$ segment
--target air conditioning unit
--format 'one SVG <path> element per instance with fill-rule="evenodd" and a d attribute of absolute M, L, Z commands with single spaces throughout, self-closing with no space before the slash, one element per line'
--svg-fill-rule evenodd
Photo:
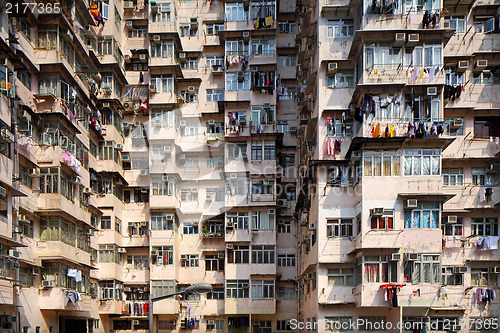
<path fill-rule="evenodd" d="M 227 244 L 226 247 L 227 250 L 232 250 L 233 248 L 233 244 Z"/>
<path fill-rule="evenodd" d="M 5 188 L 0 186 L 0 197 L 6 197 L 7 195 L 6 189 Z"/>
<path fill-rule="evenodd" d="M 463 118 L 454 118 L 453 121 L 452 126 L 455 127 L 460 127 L 464 125 Z"/>
<path fill-rule="evenodd" d="M 410 43 L 414 43 L 419 42 L 419 34 L 409 34 L 408 38 L 408 42 Z"/>
<path fill-rule="evenodd" d="M 87 229 L 86 231 L 86 235 L 89 236 L 93 236 L 94 234 L 94 230 L 90 229 Z"/>
<path fill-rule="evenodd" d="M 228 221 L 226 225 L 227 230 L 228 229 L 232 229 L 234 227 L 233 222 Z"/>
<path fill-rule="evenodd" d="M 121 151 L 123 151 L 123 145 L 121 144 L 116 144 L 116 150 Z"/>
<path fill-rule="evenodd" d="M 297 131 L 297 127 L 296 126 L 292 126 L 291 128 L 290 126 L 290 132 L 292 133 L 296 133 Z"/>
<path fill-rule="evenodd" d="M 55 287 L 55 281 L 51 280 L 43 280 L 41 284 L 42 287 L 45 288 L 50 288 Z"/>
<path fill-rule="evenodd" d="M 281 199 L 277 201 L 278 205 L 279 206 L 283 207 L 286 206 L 286 200 Z"/>
<path fill-rule="evenodd" d="M 243 71 L 239 71 L 237 75 L 237 78 L 238 82 L 243 82 L 244 80 L 244 73 Z"/>
<path fill-rule="evenodd" d="M 161 38 L 160 35 L 154 35 L 153 37 L 153 41 L 157 43 L 160 43 L 161 42 Z"/>
<path fill-rule="evenodd" d="M 395 40 L 394 45 L 396 46 L 401 45 L 405 42 L 406 38 L 406 34 L 404 33 L 396 33 L 395 36 Z"/>
<path fill-rule="evenodd" d="M 411 253 L 407 255 L 407 260 L 409 261 L 413 261 L 418 260 L 418 254 L 416 253 Z"/>
<path fill-rule="evenodd" d="M 458 62 L 458 69 L 460 70 L 464 70 L 468 68 L 469 66 L 469 61 L 467 60 L 462 60 Z"/>
<path fill-rule="evenodd" d="M 110 108 L 110 103 L 108 102 L 103 102 L 102 104 L 103 108 Z"/>
<path fill-rule="evenodd" d="M 133 320 L 133 325 L 139 325 L 140 323 L 140 321 L 138 320 Z"/>
<path fill-rule="evenodd" d="M 330 73 L 334 73 L 336 72 L 338 68 L 338 64 L 335 62 L 331 62 L 333 63 L 328 63 L 327 73 L 332 74 Z"/>
<path fill-rule="evenodd" d="M 437 95 L 437 87 L 428 87 L 427 90 L 427 95 L 429 95 L 433 96 Z"/>
<path fill-rule="evenodd" d="M 156 85 L 149 85 L 149 91 L 154 93 L 155 91 L 156 93 Z"/>
<path fill-rule="evenodd" d="M 180 154 L 179 156 L 179 160 L 186 160 L 186 155 L 184 154 Z"/>
<path fill-rule="evenodd" d="M 123 8 L 126 9 L 132 9 L 134 8 L 134 4 L 133 1 L 124 1 L 123 4 Z"/>
<path fill-rule="evenodd" d="M 185 120 L 181 120 L 179 123 L 179 126 L 182 127 L 186 127 L 186 121 Z"/>
<path fill-rule="evenodd" d="M 383 215 L 384 209 L 382 208 L 374 208 L 370 210 L 370 215 L 373 217 L 379 217 Z"/>
<path fill-rule="evenodd" d="M 127 253 L 127 252 L 126 248 L 118 248 L 118 253 Z"/>
<path fill-rule="evenodd" d="M 401 259 L 401 254 L 399 253 L 394 253 L 392 254 L 391 255 L 391 261 L 400 261 Z"/>
<path fill-rule="evenodd" d="M 167 153 L 171 152 L 171 146 L 169 145 L 165 145 L 163 150 L 164 150 L 165 153 Z"/>
<path fill-rule="evenodd" d="M 152 257 L 157 256 L 157 251 L 156 250 L 152 250 L 151 253 L 151 255 Z"/>
<path fill-rule="evenodd" d="M 186 57 L 186 53 L 182 52 L 183 53 L 179 53 L 179 59 L 185 59 Z"/>
<path fill-rule="evenodd" d="M 20 254 L 19 251 L 18 251 L 11 249 L 9 251 L 9 256 L 15 258 L 19 258 Z"/>
<path fill-rule="evenodd" d="M 186 261 L 188 259 L 187 256 L 188 255 L 183 254 L 180 256 L 180 260 L 182 261 Z"/>
<path fill-rule="evenodd" d="M 308 224 L 308 230 L 316 230 L 316 223 L 312 222 Z"/>
<path fill-rule="evenodd" d="M 158 8 L 156 1 L 151 1 L 150 4 L 150 8 L 152 12 L 157 12 Z"/>
<path fill-rule="evenodd" d="M 140 54 L 139 57 L 140 60 L 146 60 L 146 54 Z"/>
<path fill-rule="evenodd" d="M 500 164 L 491 164 L 488 169 L 488 173 L 496 173 L 500 172 Z"/>
<path fill-rule="evenodd" d="M 134 227 L 134 222 L 128 222 L 128 227 Z"/>
<path fill-rule="evenodd" d="M 249 38 L 250 34 L 250 32 L 248 31 L 243 31 L 243 38 Z"/>
<path fill-rule="evenodd" d="M 165 175 L 162 176 L 162 181 L 167 182 L 169 181 L 169 176 Z"/>
<path fill-rule="evenodd" d="M 146 169 L 141 169 L 139 174 L 141 175 L 139 176 L 146 176 L 148 172 L 148 170 Z"/>
<path fill-rule="evenodd" d="M 454 267 L 454 273 L 467 273 L 468 271 L 468 267 L 466 266 L 462 266 L 460 267 Z"/>
<path fill-rule="evenodd" d="M 243 283 L 242 286 L 243 289 L 248 289 L 249 287 L 249 283 Z"/>
<path fill-rule="evenodd" d="M 207 325 L 214 326 L 215 324 L 215 320 L 207 320 Z"/>
<path fill-rule="evenodd" d="M 493 273 L 500 274 L 500 266 L 495 266 L 497 267 L 493 267 Z"/>
<path fill-rule="evenodd" d="M 38 168 L 33 168 L 32 170 L 31 168 L 28 174 L 29 177 L 38 177 L 40 176 L 40 172 Z"/>
<path fill-rule="evenodd" d="M 101 134 L 102 136 L 106 136 L 107 132 L 107 130 L 106 126 L 102 126 L 101 129 Z"/>
<path fill-rule="evenodd" d="M 218 256 L 219 259 L 223 259 L 224 257 L 224 253 L 219 253 Z"/>
<path fill-rule="evenodd" d="M 259 327 L 260 325 L 260 321 L 256 320 L 254 320 L 253 325 L 255 327 Z"/>
<path fill-rule="evenodd" d="M 40 273 L 40 269 L 38 268 L 32 268 L 31 270 L 31 274 L 34 275 L 39 275 Z"/>
<path fill-rule="evenodd" d="M 122 161 L 130 161 L 130 156 L 128 155 L 122 155 Z"/>
<path fill-rule="evenodd" d="M 414 199 L 408 199 L 410 200 L 406 200 L 405 204 L 406 208 L 417 208 L 418 204 L 418 200 Z"/>
<path fill-rule="evenodd" d="M 156 127 L 161 127 L 161 119 L 155 119 L 153 123 L 153 126 Z"/>
<path fill-rule="evenodd" d="M 167 214 L 166 217 L 167 220 L 174 220 L 174 214 Z"/>
<path fill-rule="evenodd" d="M 269 214 L 271 215 L 275 214 L 275 210 L 273 209 L 269 209 Z"/>
<path fill-rule="evenodd" d="M 488 66 L 488 60 L 478 60 L 476 63 L 476 67 L 479 68 L 483 68 Z"/>
<path fill-rule="evenodd" d="M 459 218 L 455 215 L 451 215 L 447 217 L 447 223 L 451 224 L 453 223 L 457 223 L 458 219 Z"/>
<path fill-rule="evenodd" d="M 213 65 L 212 68 L 212 72 L 217 73 L 222 73 L 223 71 L 223 67 L 219 65 Z"/>
<path fill-rule="evenodd" d="M 190 94 L 194 94 L 195 92 L 195 87 L 194 86 L 190 86 L 188 87 L 188 91 Z"/>
<path fill-rule="evenodd" d="M 280 219 L 277 221 L 278 225 L 284 225 L 285 224 L 285 220 L 284 219 Z"/>
<path fill-rule="evenodd" d="M 125 25 L 126 25 L 127 28 L 132 28 L 133 26 L 133 21 L 129 20 L 127 20 Z"/>
<path fill-rule="evenodd" d="M 303 237 L 303 241 L 307 241 L 311 239 L 311 234 L 307 233 L 308 234 L 304 234 Z"/>

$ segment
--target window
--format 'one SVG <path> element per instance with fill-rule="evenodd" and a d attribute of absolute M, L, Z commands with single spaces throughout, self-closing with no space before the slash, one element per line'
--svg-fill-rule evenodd
<path fill-rule="evenodd" d="M 277 126 L 277 133 L 288 133 L 288 121 L 278 121 Z"/>
<path fill-rule="evenodd" d="M 296 33 L 296 22 L 293 20 L 284 20 L 286 21 L 282 21 L 278 22 L 278 32 L 281 33 Z"/>
<path fill-rule="evenodd" d="M 447 223 L 447 219 L 446 218 L 442 220 L 441 226 L 443 233 L 443 235 L 448 236 L 462 236 L 463 234 L 463 219 L 461 218 L 457 218 L 457 223 Z"/>
<path fill-rule="evenodd" d="M 443 62 L 442 45 L 426 45 L 422 46 L 418 46 L 413 49 L 406 49 L 405 54 L 405 62 L 407 66 L 441 66 Z"/>
<path fill-rule="evenodd" d="M 171 145 L 157 144 L 153 144 L 152 147 L 152 163 L 161 163 L 170 162 L 171 158 L 171 152 L 170 154 Z"/>
<path fill-rule="evenodd" d="M 274 160 L 276 159 L 275 148 L 275 142 L 273 141 L 268 140 L 264 141 L 264 160 Z"/>
<path fill-rule="evenodd" d="M 251 111 L 251 123 L 254 124 L 270 124 L 274 122 L 275 118 L 275 109 L 274 105 L 272 105 L 268 107 L 256 106 L 252 106 Z"/>
<path fill-rule="evenodd" d="M 371 229 L 374 230 L 379 230 L 394 229 L 393 220 L 394 214 L 394 210 L 390 209 L 384 209 L 383 215 L 379 217 L 372 216 L 371 219 Z"/>
<path fill-rule="evenodd" d="M 294 254 L 285 254 L 281 255 L 278 255 L 278 266 L 287 267 L 297 266 L 296 265 L 296 255 Z"/>
<path fill-rule="evenodd" d="M 180 96 L 182 99 L 183 103 L 193 103 L 198 102 L 198 89 L 193 90 L 195 91 L 181 90 L 180 92 Z"/>
<path fill-rule="evenodd" d="M 459 186 L 463 185 L 464 176 L 463 173 L 463 168 L 443 168 L 442 172 L 443 176 L 443 185 L 448 186 Z"/>
<path fill-rule="evenodd" d="M 418 259 L 413 261 L 406 260 L 404 272 L 405 280 L 412 283 L 440 283 L 440 269 L 441 259 L 440 255 L 422 254 L 418 254 Z"/>
<path fill-rule="evenodd" d="M 494 218 L 472 218 L 471 225 L 471 232 L 472 236 L 499 236 L 498 223 L 498 218 Z"/>
<path fill-rule="evenodd" d="M 274 280 L 253 280 L 251 281 L 252 287 L 252 298 L 274 298 Z"/>
<path fill-rule="evenodd" d="M 282 224 L 279 220 L 278 222 L 278 233 L 291 233 L 291 222 L 289 221 L 282 221 Z"/>
<path fill-rule="evenodd" d="M 404 176 L 413 175 L 440 175 L 441 164 L 440 157 L 441 153 L 441 149 L 404 149 Z"/>
<path fill-rule="evenodd" d="M 280 300 L 293 300 L 297 299 L 297 291 L 295 287 L 279 287 L 278 285 L 277 294 L 277 298 Z"/>
<path fill-rule="evenodd" d="M 190 188 L 192 189 L 182 190 L 181 189 L 180 196 L 180 201 L 183 202 L 189 202 L 198 201 L 198 189 L 196 188 Z"/>
<path fill-rule="evenodd" d="M 327 220 L 327 237 L 332 238 L 349 237 L 353 236 L 353 224 L 352 219 L 334 219 L 330 220 Z"/>
<path fill-rule="evenodd" d="M 296 55 L 280 55 L 278 58 L 278 67 L 296 66 L 297 60 L 297 59 Z"/>
<path fill-rule="evenodd" d="M 226 283 L 226 298 L 249 298 L 249 280 L 227 280 Z"/>
<path fill-rule="evenodd" d="M 150 85 L 154 86 L 157 93 L 162 93 L 173 92 L 174 90 L 174 83 L 173 76 L 171 75 L 166 74 L 162 75 L 151 75 L 150 84 Z"/>
<path fill-rule="evenodd" d="M 274 193 L 274 180 L 270 180 L 266 179 L 264 180 L 253 180 L 252 183 L 252 194 L 269 195 L 273 195 Z"/>
<path fill-rule="evenodd" d="M 325 327 L 326 331 L 340 331 L 338 332 L 347 331 L 351 331 L 352 324 L 351 324 L 353 320 L 352 317 L 333 317 L 327 316 L 329 317 L 325 317 Z"/>
<path fill-rule="evenodd" d="M 353 36 L 354 32 L 354 23 L 353 19 L 329 19 L 327 23 L 328 35 L 328 37 L 333 37 L 337 38 L 342 37 L 349 37 Z"/>
<path fill-rule="evenodd" d="M 118 150 L 115 149 L 115 142 L 113 141 L 106 141 L 102 142 L 99 142 L 99 159 L 102 160 L 114 160 L 117 162 L 119 158 L 119 154 Z"/>
<path fill-rule="evenodd" d="M 174 214 L 172 213 L 166 213 L 152 212 L 151 215 L 151 230 L 173 230 L 174 222 Z"/>
<path fill-rule="evenodd" d="M 176 330 L 177 322 L 176 320 L 158 320 L 158 330 L 169 330 L 174 331 Z"/>
<path fill-rule="evenodd" d="M 127 258 L 127 263 L 128 265 L 132 265 L 136 269 L 144 269 L 148 267 L 149 267 L 149 256 L 145 255 L 128 255 Z"/>
<path fill-rule="evenodd" d="M 479 138 L 487 138 L 500 136 L 500 117 L 474 117 L 474 137 Z"/>
<path fill-rule="evenodd" d="M 456 267 L 449 266 L 445 267 L 442 267 L 442 278 L 441 283 L 444 285 L 463 285 L 463 275 L 464 274 L 455 272 Z"/>
<path fill-rule="evenodd" d="M 208 271 L 224 271 L 224 255 L 222 252 L 219 256 L 219 254 L 209 255 L 205 255 L 205 270 Z"/>
<path fill-rule="evenodd" d="M 226 75 L 226 90 L 246 90 L 250 89 L 250 87 L 249 72 L 227 72 Z"/>
<path fill-rule="evenodd" d="M 174 280 L 152 280 L 151 282 L 152 286 L 151 291 L 152 297 L 154 298 L 167 295 L 172 294 L 176 292 L 176 284 Z"/>
<path fill-rule="evenodd" d="M 456 34 L 461 34 L 465 33 L 466 25 L 466 23 L 465 16 L 461 15 L 457 16 L 446 16 L 445 19 L 445 23 L 449 24 L 449 28 L 454 29 Z"/>
<path fill-rule="evenodd" d="M 132 29 L 128 30 L 128 38 L 147 38 L 147 26 L 137 26 Z"/>
<path fill-rule="evenodd" d="M 207 56 L 206 59 L 206 67 L 209 68 L 213 68 L 213 66 L 217 66 L 224 67 L 225 64 L 223 56 Z"/>
<path fill-rule="evenodd" d="M 175 121 L 175 115 L 174 111 L 156 110 L 152 110 L 151 115 L 151 124 L 155 126 L 168 127 L 174 127 Z"/>
<path fill-rule="evenodd" d="M 186 36 L 190 37 L 197 36 L 198 34 L 198 26 L 193 25 L 189 25 L 183 24 L 181 22 L 180 29 L 180 36 L 182 37 Z"/>
<path fill-rule="evenodd" d="M 211 102 L 224 101 L 224 90 L 222 89 L 208 89 L 207 88 L 206 93 L 207 102 Z"/>
<path fill-rule="evenodd" d="M 275 216 L 273 212 L 267 210 L 265 211 L 253 211 L 252 214 L 252 230 L 270 230 L 274 229 L 274 220 Z"/>
<path fill-rule="evenodd" d="M 224 29 L 224 24 L 218 23 L 210 23 L 212 24 L 207 23 L 206 28 L 206 34 L 209 35 L 218 35 L 219 33 L 219 31 L 223 31 Z"/>
<path fill-rule="evenodd" d="M 152 58 L 169 58 L 174 57 L 175 52 L 174 41 L 172 40 L 161 40 L 161 42 L 159 43 L 153 43 L 153 41 L 150 45 L 151 55 Z"/>
<path fill-rule="evenodd" d="M 153 265 L 169 265 L 173 264 L 173 255 L 174 253 L 173 246 L 153 246 L 152 248 L 151 257 L 151 261 Z"/>
<path fill-rule="evenodd" d="M 207 293 L 206 299 L 220 300 L 223 300 L 224 298 L 224 289 L 223 287 L 221 288 L 214 287 L 212 291 L 213 292 Z"/>
<path fill-rule="evenodd" d="M 181 128 L 181 136 L 194 136 L 199 135 L 199 125 L 195 123 L 187 123 L 186 126 L 185 126 Z M 196 159 L 197 161 L 197 156 Z"/>
<path fill-rule="evenodd" d="M 497 274 L 492 272 L 489 272 L 489 268 L 485 267 L 486 268 L 480 268 L 474 267 L 476 268 L 471 268 L 471 285 L 476 286 L 486 287 L 489 286 L 496 286 L 497 284 Z"/>
<path fill-rule="evenodd" d="M 326 79 L 326 86 L 329 88 L 349 88 L 354 87 L 354 75 L 353 71 L 344 70 L 340 72 L 338 72 L 333 76 L 327 76 Z"/>
<path fill-rule="evenodd" d="M 118 281 L 114 280 L 106 280 L 104 281 L 99 281 L 100 296 L 100 300 L 121 299 L 123 289 L 123 285 Z"/>
<path fill-rule="evenodd" d="M 262 160 L 262 141 L 252 141 L 251 148 L 252 146 L 252 160 Z"/>
<path fill-rule="evenodd" d="M 158 8 L 156 13 L 152 12 L 152 22 L 157 23 L 166 23 L 171 21 L 171 3 L 169 2 L 157 2 L 157 8 Z"/>
<path fill-rule="evenodd" d="M 115 216 L 115 229 L 119 234 L 121 231 L 121 220 Z"/>
<path fill-rule="evenodd" d="M 182 67 L 183 69 L 196 70 L 198 69 L 198 65 L 199 61 L 198 58 L 194 57 L 187 57 L 182 65 Z"/>
<path fill-rule="evenodd" d="M 253 245 L 252 248 L 252 263 L 255 264 L 273 264 L 275 261 L 275 246 L 273 245 Z"/>
<path fill-rule="evenodd" d="M 271 39 L 263 38 L 259 39 L 255 38 L 256 39 L 252 39 L 251 46 L 252 54 L 255 55 L 271 55 L 275 53 L 275 39 Z"/>
<path fill-rule="evenodd" d="M 32 273 L 32 269 L 28 267 L 20 267 L 19 270 L 19 281 L 21 285 L 30 286 L 34 286 L 34 276 Z"/>
<path fill-rule="evenodd" d="M 115 263 L 120 264 L 121 262 L 121 255 L 118 251 L 118 247 L 114 245 L 100 245 L 99 248 L 99 262 L 102 263 Z"/>
<path fill-rule="evenodd" d="M 183 234 L 198 234 L 199 229 L 198 227 L 198 223 L 194 222 L 185 222 L 183 225 Z"/>
<path fill-rule="evenodd" d="M 288 320 L 277 320 L 277 330 L 280 331 L 291 331 L 292 329 L 290 324 Z"/>
<path fill-rule="evenodd" d="M 382 255 L 376 255 L 374 256 L 364 256 L 358 259 L 357 264 L 357 273 L 360 277 L 355 281 L 358 283 L 364 282 L 365 283 L 395 282 L 397 282 L 397 262 L 391 262 L 388 260 L 388 256 Z"/>
<path fill-rule="evenodd" d="M 61 217 L 57 216 L 49 216 L 46 218 L 40 218 L 40 241 L 61 241 L 67 244 L 74 246 L 76 245 L 76 227 L 74 223 Z"/>
<path fill-rule="evenodd" d="M 251 5 L 251 9 L 252 19 L 255 20 L 259 18 L 262 18 L 271 17 L 275 18 L 275 12 L 276 10 L 274 1 L 262 1 L 264 2 L 252 3 Z"/>
<path fill-rule="evenodd" d="M 248 43 L 243 40 L 226 40 L 225 46 L 225 50 L 226 56 L 235 55 L 248 55 L 249 47 Z"/>
<path fill-rule="evenodd" d="M 241 143 L 226 143 L 228 151 L 227 152 L 227 158 L 230 160 L 242 159 L 247 157 L 247 144 L 248 143 L 245 142 Z M 242 116 L 238 112 L 238 116 L 241 123 Z"/>
<path fill-rule="evenodd" d="M 249 18 L 248 7 L 245 8 L 245 5 L 242 3 L 235 2 L 237 3 L 226 3 L 225 6 L 226 21 L 247 21 Z"/>
<path fill-rule="evenodd" d="M 383 150 L 381 151 L 363 151 L 364 172 L 363 176 L 400 176 L 400 162 L 401 156 L 399 150 Z"/>
<path fill-rule="evenodd" d="M 418 207 L 412 210 L 405 210 L 404 214 L 405 218 L 405 228 L 439 228 L 440 218 L 440 210 L 441 204 L 438 202 L 432 201 L 418 201 L 417 204 Z"/>
<path fill-rule="evenodd" d="M 296 94 L 296 87 L 292 86 L 283 86 L 282 88 L 283 90 L 281 94 L 278 93 L 279 100 L 295 100 Z"/>
<path fill-rule="evenodd" d="M 495 32 L 495 17 L 481 16 L 475 16 L 473 22 L 473 26 L 476 34 L 477 33 L 485 33 L 483 34 L 491 33 Z"/>
<path fill-rule="evenodd" d="M 381 70 L 386 69 L 395 69 L 399 67 L 402 62 L 402 52 L 401 48 L 395 48 L 389 43 L 384 43 L 379 43 L 365 44 L 365 70 L 377 69 Z"/>
<path fill-rule="evenodd" d="M 179 166 L 182 168 L 198 168 L 198 156 L 188 156 L 184 159 L 180 160 Z"/>
<path fill-rule="evenodd" d="M 361 324 L 358 328 L 359 331 L 383 331 L 384 329 L 387 325 L 384 324 L 388 321 L 386 321 L 386 317 L 376 316 L 377 317 L 373 316 L 374 317 L 359 317 Z"/>
<path fill-rule="evenodd" d="M 233 245 L 233 249 L 228 249 L 227 252 L 227 262 L 233 264 L 248 264 L 249 262 L 249 255 L 250 251 L 248 245 Z"/>
<path fill-rule="evenodd" d="M 152 179 L 151 188 L 153 197 L 154 196 L 172 196 L 175 191 L 175 184 L 174 179 L 170 178 L 166 180 L 155 178 Z"/>
<path fill-rule="evenodd" d="M 465 83 L 465 73 L 459 73 L 455 72 L 450 69 L 446 70 L 445 71 L 445 80 L 447 85 L 451 85 L 454 86 L 460 84 L 464 85 Z"/>
<path fill-rule="evenodd" d="M 226 213 L 226 220 L 227 224 L 231 224 L 232 225 L 234 229 L 244 230 L 248 230 L 249 224 L 249 213 L 247 212 L 230 212 Z"/>
<path fill-rule="evenodd" d="M 329 285 L 340 286 L 353 286 L 354 284 L 354 269 L 352 268 L 331 268 L 333 269 L 328 269 L 328 283 Z"/>
<path fill-rule="evenodd" d="M 181 255 L 181 266 L 184 267 L 199 267 L 199 255 L 197 254 L 187 254 L 185 255 Z"/>
<path fill-rule="evenodd" d="M 39 30 L 38 33 L 38 48 L 48 50 L 55 50 L 57 47 L 57 28 L 55 27 L 48 30 Z"/>

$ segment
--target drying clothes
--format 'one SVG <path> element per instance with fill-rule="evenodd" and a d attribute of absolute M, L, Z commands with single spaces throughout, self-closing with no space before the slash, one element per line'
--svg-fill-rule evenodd
<path fill-rule="evenodd" d="M 82 272 L 79 270 L 78 270 L 75 275 L 75 280 L 77 283 L 82 281 Z"/>
<path fill-rule="evenodd" d="M 443 239 L 443 245 L 442 243 L 443 248 L 456 248 L 461 247 L 461 244 L 460 237 L 456 236 L 444 236 Z"/>
<path fill-rule="evenodd" d="M 68 277 L 72 277 L 74 278 L 76 276 L 77 270 L 75 269 L 68 269 L 67 271 L 67 275 Z"/>
<path fill-rule="evenodd" d="M 269 16 L 265 18 L 265 25 L 268 27 L 272 26 L 274 21 L 273 17 L 271 16 Z"/>
<path fill-rule="evenodd" d="M 375 126 L 373 136 L 374 137 L 376 138 L 380 136 L 381 134 L 381 126 L 382 125 L 378 124 L 376 125 Z"/>
<path fill-rule="evenodd" d="M 90 11 L 92 16 L 97 23 L 98 28 L 100 24 L 102 24 L 104 28 L 105 21 L 96 3 L 95 3 L 91 5 L 91 9 Z"/>
<path fill-rule="evenodd" d="M 478 250 L 482 251 L 497 250 L 498 248 L 498 243 L 500 239 L 500 237 L 498 236 L 487 236 L 483 237 L 480 237 L 476 238 L 476 245 Z"/>
<path fill-rule="evenodd" d="M 425 68 L 422 68 L 419 70 L 418 77 L 419 80 L 422 79 L 423 76 L 425 71 Z"/>
<path fill-rule="evenodd" d="M 429 83 L 430 83 L 434 80 L 435 72 L 436 67 L 434 65 L 429 71 Z"/>

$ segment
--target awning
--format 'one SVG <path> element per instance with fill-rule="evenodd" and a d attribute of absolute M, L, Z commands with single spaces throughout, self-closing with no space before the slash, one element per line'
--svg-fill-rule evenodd
<path fill-rule="evenodd" d="M 93 266 L 78 262 L 72 259 L 59 255 L 55 255 L 57 256 L 37 256 L 36 259 L 38 259 L 50 261 L 64 261 L 72 264 L 78 266 L 84 267 L 90 269 L 98 269 L 98 268 Z"/>
<path fill-rule="evenodd" d="M 438 201 L 445 202 L 457 195 L 453 193 L 428 192 L 416 192 L 414 193 L 398 193 L 398 196 L 405 198 L 418 198 L 433 199 Z"/>
<path fill-rule="evenodd" d="M 26 247 L 28 246 L 24 244 L 12 239 L 2 235 L 0 235 L 0 243 L 1 243 L 10 247 Z"/>
<path fill-rule="evenodd" d="M 10 189 L 11 189 L 12 195 L 14 197 L 25 197 L 28 195 L 26 194 L 20 190 L 13 187 L 9 184 L 2 181 L 0 181 L 0 186 L 7 187 Z"/>
<path fill-rule="evenodd" d="M 466 309 L 465 307 L 457 306 L 453 306 L 449 307 L 430 307 L 431 310 L 442 311 L 465 311 Z"/>
<path fill-rule="evenodd" d="M 23 162 L 29 166 L 27 167 L 35 168 L 39 168 L 39 165 L 31 160 L 27 157 L 25 156 L 21 153 L 18 154 L 21 162 Z"/>

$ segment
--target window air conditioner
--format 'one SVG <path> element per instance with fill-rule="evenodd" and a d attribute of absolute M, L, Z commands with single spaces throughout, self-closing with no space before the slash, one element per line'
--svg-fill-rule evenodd
<path fill-rule="evenodd" d="M 406 208 L 417 208 L 418 204 L 418 201 L 415 199 L 408 199 L 410 200 L 406 200 Z"/>
<path fill-rule="evenodd" d="M 401 254 L 399 253 L 394 253 L 392 254 L 391 255 L 391 261 L 400 261 L 401 259 Z"/>
<path fill-rule="evenodd" d="M 382 208 L 374 208 L 369 212 L 371 212 L 371 216 L 374 217 L 378 217 L 383 215 L 384 209 Z"/>
<path fill-rule="evenodd" d="M 316 230 L 316 223 L 312 222 L 308 224 L 308 230 Z"/>
<path fill-rule="evenodd" d="M 451 215 L 447 217 L 447 223 L 452 224 L 457 223 L 458 219 L 459 218 L 455 215 Z"/>
<path fill-rule="evenodd" d="M 431 95 L 433 96 L 437 95 L 437 87 L 428 87 L 427 90 L 427 95 Z"/>

